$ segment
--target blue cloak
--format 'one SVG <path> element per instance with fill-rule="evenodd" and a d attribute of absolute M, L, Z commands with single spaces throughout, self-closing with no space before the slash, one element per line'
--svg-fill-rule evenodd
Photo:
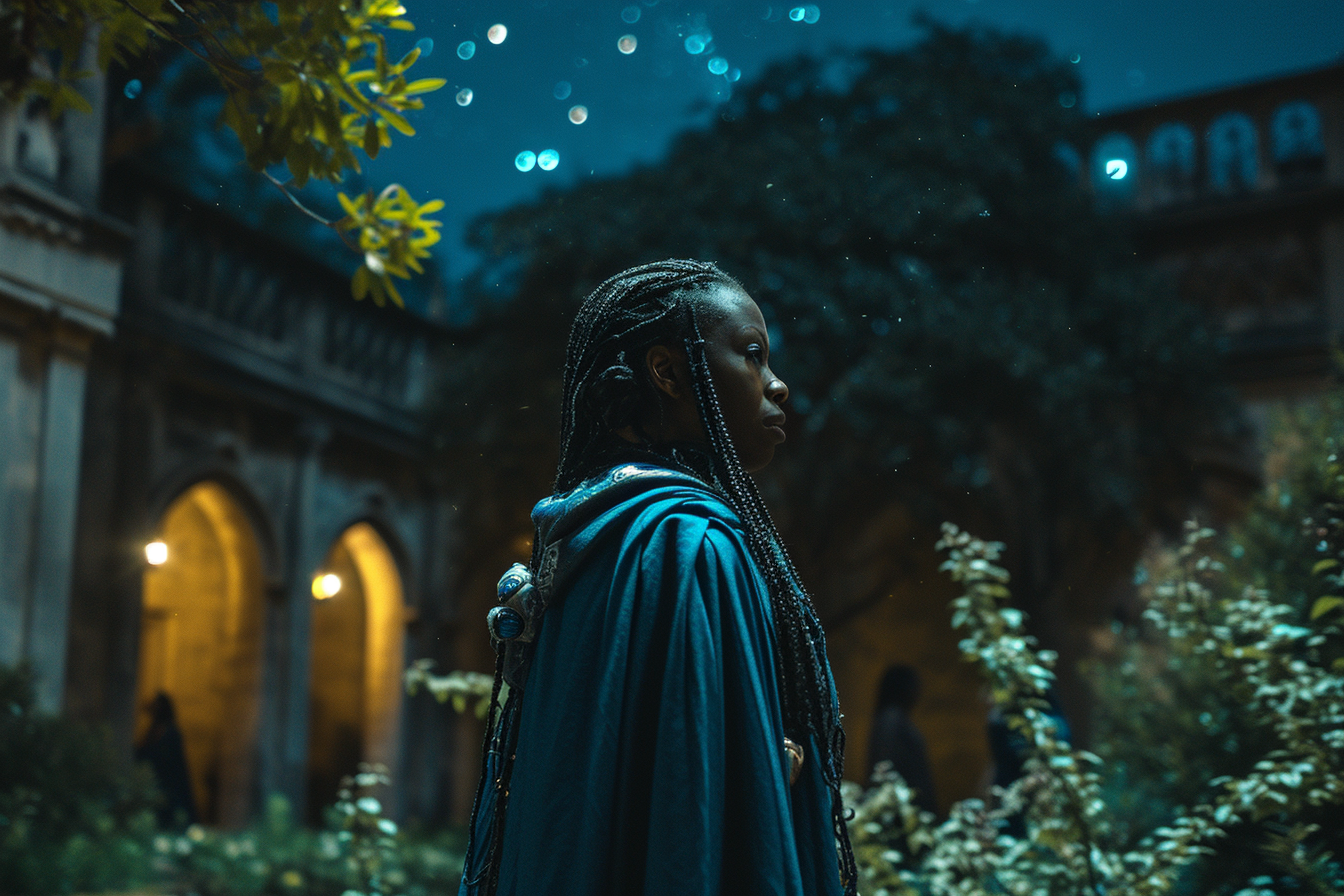
<path fill-rule="evenodd" d="M 719 495 L 691 476 L 654 466 L 629 464 L 537 504 L 533 515 L 541 545 L 560 545 L 554 580 L 522 696 L 499 863 L 498 896 L 553 894 L 616 894 L 623 896 L 824 896 L 841 893 L 830 795 L 809 741 L 799 780 L 790 786 L 768 590 L 748 550 L 742 523 Z M 460 896 L 475 896 L 468 882 L 479 869 L 495 804 L 494 791 L 486 786 L 476 809 L 474 854 L 469 857 Z"/>

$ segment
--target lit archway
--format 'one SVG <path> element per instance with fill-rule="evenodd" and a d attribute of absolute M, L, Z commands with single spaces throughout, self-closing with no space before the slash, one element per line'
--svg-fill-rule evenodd
<path fill-rule="evenodd" d="M 403 685 L 405 607 L 400 574 L 385 541 L 369 523 L 358 523 L 345 530 L 314 577 L 313 591 L 308 766 L 308 815 L 314 821 L 335 798 L 341 776 L 354 772 L 360 762 L 381 763 L 395 774 Z"/>
<path fill-rule="evenodd" d="M 184 746 L 194 802 L 202 820 L 229 826 L 243 824 L 251 811 L 261 673 L 263 601 L 260 553 L 253 527 L 236 501 L 217 483 L 204 480 L 181 494 L 163 514 L 143 578 L 136 702 L 142 711 L 140 740 L 148 730 L 148 705 L 160 691 L 172 699 Z"/>

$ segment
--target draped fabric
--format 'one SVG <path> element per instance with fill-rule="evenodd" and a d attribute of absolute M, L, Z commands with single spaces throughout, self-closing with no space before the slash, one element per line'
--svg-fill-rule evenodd
<path fill-rule="evenodd" d="M 798 782 L 790 787 L 767 589 L 752 559 L 738 518 L 716 493 L 690 475 L 632 463 L 539 504 L 533 514 L 542 545 L 560 544 L 556 574 L 518 711 L 517 742 L 499 862 L 499 896 L 553 894 L 826 896 L 841 893 L 828 789 L 815 762 L 805 760 Z M 474 819 L 477 830 L 486 830 L 495 802 L 488 786 Z M 463 881 L 476 871 L 484 848 L 478 842 Z M 460 896 L 474 896 L 475 890 L 464 882 Z"/>

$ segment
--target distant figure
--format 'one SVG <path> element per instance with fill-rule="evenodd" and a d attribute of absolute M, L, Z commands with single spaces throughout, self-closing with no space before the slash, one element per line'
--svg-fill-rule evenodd
<path fill-rule="evenodd" d="M 168 694 L 160 691 L 149 704 L 151 723 L 146 734 L 134 752 L 135 761 L 149 763 L 161 793 L 161 801 L 156 813 L 160 828 L 184 827 L 198 821 L 186 759 L 182 736 L 176 722 L 174 704 Z"/>
<path fill-rule="evenodd" d="M 914 791 L 914 804 L 929 812 L 936 813 L 936 797 L 924 737 L 909 717 L 919 697 L 920 683 L 917 671 L 911 666 L 898 664 L 888 667 L 880 682 L 870 738 L 868 772 L 870 778 L 878 762 L 888 761 Z"/>

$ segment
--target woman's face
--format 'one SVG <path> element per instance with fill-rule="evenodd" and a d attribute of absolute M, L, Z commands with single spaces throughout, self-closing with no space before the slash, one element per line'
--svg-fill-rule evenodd
<path fill-rule="evenodd" d="M 769 340 L 765 322 L 759 307 L 745 292 L 729 284 L 715 284 L 709 287 L 699 314 L 707 361 L 729 435 L 744 468 L 750 473 L 765 467 L 773 457 L 776 446 L 785 440 L 783 425 L 785 416 L 780 406 L 788 397 L 788 387 L 769 368 Z"/>

